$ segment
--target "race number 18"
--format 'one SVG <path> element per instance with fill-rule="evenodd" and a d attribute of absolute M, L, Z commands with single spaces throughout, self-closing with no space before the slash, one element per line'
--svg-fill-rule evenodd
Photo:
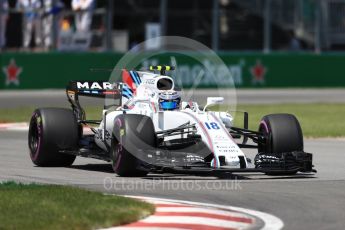
<path fill-rule="evenodd" d="M 215 122 L 212 122 L 208 123 L 210 122 L 205 122 L 205 126 L 209 129 L 217 129 L 215 130 L 220 129 L 219 125 Z"/>

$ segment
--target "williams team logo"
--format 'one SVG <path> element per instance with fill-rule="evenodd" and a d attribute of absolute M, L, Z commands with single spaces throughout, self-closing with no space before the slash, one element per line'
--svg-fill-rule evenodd
<path fill-rule="evenodd" d="M 18 66 L 17 65 L 15 60 L 13 59 L 11 59 L 8 65 L 4 67 L 3 68 L 3 72 L 5 73 L 6 77 L 6 83 L 5 81 L 6 86 L 13 84 L 17 86 L 20 84 L 19 77 L 19 76 L 22 72 L 22 68 Z"/>
<path fill-rule="evenodd" d="M 258 59 L 256 62 L 256 64 L 250 68 L 250 70 L 252 77 L 252 84 L 255 85 L 259 84 L 263 85 L 265 82 L 265 76 L 267 72 L 267 68 L 260 62 L 262 61 Z"/>

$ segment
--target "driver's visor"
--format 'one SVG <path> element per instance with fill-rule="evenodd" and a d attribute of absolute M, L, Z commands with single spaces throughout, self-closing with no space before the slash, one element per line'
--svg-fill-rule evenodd
<path fill-rule="evenodd" d="M 160 102 L 160 108 L 166 110 L 176 109 L 177 107 L 177 102 L 175 101 L 164 101 Z"/>

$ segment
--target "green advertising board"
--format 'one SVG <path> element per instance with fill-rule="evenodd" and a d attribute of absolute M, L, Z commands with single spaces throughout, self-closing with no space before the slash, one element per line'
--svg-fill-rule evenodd
<path fill-rule="evenodd" d="M 20 53 L 6 53 L 1 55 L 1 68 L 2 68 L 0 84 L 0 89 L 32 89 L 55 88 L 64 88 L 67 84 L 69 80 L 76 79 L 80 79 L 91 80 L 95 79 L 100 80 L 106 80 L 108 77 L 104 74 L 90 72 L 90 68 L 97 66 L 101 68 L 107 66 L 111 65 L 118 60 L 114 59 L 113 55 L 103 54 L 84 54 L 80 53 L 76 54 L 52 53 L 42 54 Z M 119 57 L 119 55 L 115 55 L 115 59 Z"/>
<path fill-rule="evenodd" d="M 188 54 L 168 54 L 156 55 L 142 60 L 138 67 L 146 67 L 151 64 L 170 64 L 173 57 L 177 65 L 177 70 L 174 76 L 185 88 L 193 85 L 198 74 L 202 70 L 207 69 L 200 80 L 199 87 L 210 88 L 218 86 L 230 86 L 234 83 L 237 88 L 286 87 L 345 87 L 345 54 L 326 54 L 322 55 L 306 54 L 291 54 L 227 53 L 218 54 L 229 71 L 224 71 L 224 67 L 212 63 L 206 55 Z M 2 53 L 0 60 L 1 69 L 0 80 L 0 89 L 33 89 L 56 88 L 64 88 L 69 80 L 107 80 L 111 72 L 103 71 L 89 71 L 93 68 L 113 68 L 124 54 L 116 53 Z M 127 66 L 119 66 L 123 68 Z"/>

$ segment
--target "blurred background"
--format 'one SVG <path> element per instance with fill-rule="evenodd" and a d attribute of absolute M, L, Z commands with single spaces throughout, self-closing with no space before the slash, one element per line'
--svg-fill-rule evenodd
<path fill-rule="evenodd" d="M 114 1 L 114 28 L 128 32 L 130 44 L 143 40 L 147 23 L 159 23 L 161 35 L 176 35 L 183 36 L 197 40 L 217 51 L 262 51 L 266 52 L 275 51 L 313 51 L 318 52 L 345 49 L 345 1 L 341 0 L 215 0 L 200 1 L 196 0 L 183 0 L 131 1 Z"/>
<path fill-rule="evenodd" d="M 163 36 L 175 35 L 182 36 L 197 40 L 217 51 L 261 51 L 265 52 L 278 51 L 305 51 L 316 52 L 345 50 L 345 1 L 341 0 L 211 0 L 204 1 L 193 0 L 86 0 L 87 7 L 77 9 L 72 7 L 73 0 L 30 0 L 39 4 L 28 3 L 20 5 L 21 0 L 1 0 L 2 4 L 1 16 L 2 20 L 1 26 L 6 41 L 2 41 L 4 50 L 20 50 L 23 46 L 26 22 L 30 16 L 37 26 L 32 29 L 32 38 L 30 42 L 30 48 L 36 48 L 35 51 L 67 50 L 119 51 L 123 52 L 154 34 Z M 81 33 L 76 22 L 77 14 L 87 14 L 91 23 L 84 28 L 84 37 L 88 37 L 85 46 L 74 44 L 72 34 Z M 52 39 L 52 43 L 45 43 L 46 29 L 49 25 Z M 35 42 L 35 37 L 42 37 L 40 42 Z M 29 0 L 25 0 L 21 2 L 30 2 Z M 52 22 L 46 22 L 49 18 Z"/>
<path fill-rule="evenodd" d="M 84 48 L 80 46 L 78 50 L 117 51 L 125 51 L 150 36 L 150 32 L 155 32 L 162 36 L 167 35 L 175 35 L 182 36 L 197 40 L 217 51 L 307 51 L 316 52 L 345 50 L 345 1 L 341 0 L 211 0 L 203 1 L 191 0 L 88 0 L 90 6 L 83 9 L 73 9 L 71 0 L 30 0 L 39 4 L 26 3 L 21 8 L 20 4 L 21 0 L 2 0 L 1 18 L 6 18 L 2 25 L 6 40 L 3 45 L 4 50 L 17 50 L 23 47 L 24 27 L 29 13 L 36 14 L 31 20 L 35 21 L 41 29 L 40 31 L 32 30 L 32 37 L 40 36 L 44 39 L 44 27 L 50 23 L 52 40 L 52 44 L 35 44 L 35 39 L 31 39 L 30 48 L 37 48 L 38 51 L 47 50 L 73 49 L 73 44 L 67 44 L 60 41 L 69 37 L 65 34 L 79 33 L 76 23 L 76 15 L 89 12 L 91 23 L 86 27 L 84 32 L 90 32 L 91 39 Z M 46 22 L 49 17 L 53 17 L 51 22 Z M 28 0 L 22 2 L 31 2 Z"/>
<path fill-rule="evenodd" d="M 232 73 L 237 88 L 314 87 L 345 87 L 343 64 L 345 58 L 345 0 L 157 0 L 0 0 L 0 44 L 1 48 L 0 63 L 2 70 L 0 74 L 0 89 L 31 89 L 64 88 L 69 79 L 107 79 L 110 73 L 91 73 L 90 68 L 112 68 L 128 49 L 136 52 L 136 45 L 148 39 L 160 36 L 181 36 L 196 40 L 217 52 Z M 176 54 L 179 75 L 183 79 L 192 79 L 201 64 L 185 59 Z M 143 61 L 144 66 L 151 64 L 171 64 L 171 56 L 163 54 Z M 152 42 L 145 47 L 149 50 L 165 50 L 164 43 Z M 212 88 L 207 77 L 200 83 L 203 88 Z M 186 80 L 185 87 L 192 82 Z M 216 75 L 217 66 L 213 66 Z"/>

